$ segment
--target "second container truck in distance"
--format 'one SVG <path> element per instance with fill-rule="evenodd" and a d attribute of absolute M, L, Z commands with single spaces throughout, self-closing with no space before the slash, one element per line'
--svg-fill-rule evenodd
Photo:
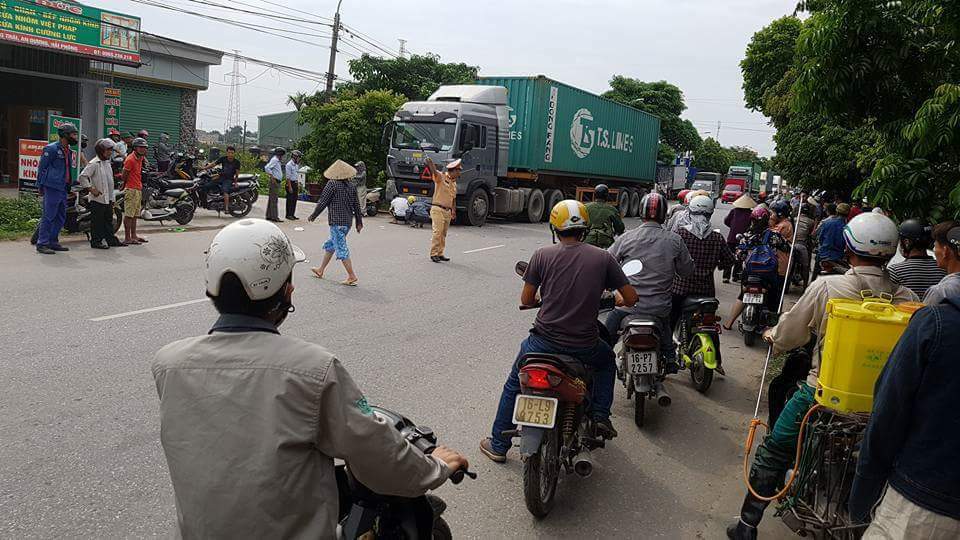
<path fill-rule="evenodd" d="M 660 122 L 657 117 L 542 76 L 506 78 L 480 78 L 476 85 L 441 86 L 427 101 L 404 103 L 384 132 L 388 145 L 387 176 L 394 179 L 400 193 L 432 197 L 433 183 L 423 163 L 428 156 L 439 166 L 461 158 L 463 169 L 457 188 L 457 214 L 460 222 L 481 226 L 490 214 L 532 221 L 546 220 L 553 205 L 565 198 L 576 198 L 578 190 L 605 183 L 617 193 L 620 212 L 631 217 L 639 212 L 640 198 L 655 182 Z"/>

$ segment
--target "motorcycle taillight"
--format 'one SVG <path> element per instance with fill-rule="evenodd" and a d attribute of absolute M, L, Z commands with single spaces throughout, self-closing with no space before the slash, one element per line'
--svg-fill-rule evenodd
<path fill-rule="evenodd" d="M 744 291 L 748 293 L 759 294 L 763 293 L 763 289 L 758 287 L 747 287 Z"/>
<path fill-rule="evenodd" d="M 701 323 L 704 325 L 715 325 L 719 323 L 720 319 L 716 314 L 710 313 L 706 313 L 701 315 Z"/>
<path fill-rule="evenodd" d="M 519 375 L 521 386 L 537 389 L 549 389 L 558 385 L 561 383 L 561 378 L 557 375 L 551 373 L 543 369 L 532 368 L 522 370 Z"/>
<path fill-rule="evenodd" d="M 627 348 L 634 349 L 654 349 L 658 347 L 658 341 L 655 335 L 649 334 L 632 334 L 624 337 L 624 344 Z"/>

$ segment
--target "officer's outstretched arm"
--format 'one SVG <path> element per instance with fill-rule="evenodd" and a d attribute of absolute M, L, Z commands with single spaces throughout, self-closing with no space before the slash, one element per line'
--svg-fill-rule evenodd
<path fill-rule="evenodd" d="M 416 497 L 442 484 L 452 473 L 441 460 L 423 454 L 403 439 L 396 429 L 374 416 L 366 399 L 340 362 L 334 358 L 329 367 L 321 391 L 318 412 L 318 434 L 316 443 L 320 451 L 327 455 L 345 460 L 353 473 L 360 482 L 378 494 L 408 497 Z"/>

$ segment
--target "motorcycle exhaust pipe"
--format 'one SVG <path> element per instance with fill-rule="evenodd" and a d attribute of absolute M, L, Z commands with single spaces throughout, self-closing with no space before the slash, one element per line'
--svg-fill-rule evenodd
<path fill-rule="evenodd" d="M 671 405 L 672 401 L 671 396 L 666 391 L 662 383 L 657 383 L 656 387 L 657 393 L 657 402 L 659 406 L 663 407 L 667 407 Z"/>
<path fill-rule="evenodd" d="M 590 451 L 584 448 L 574 459 L 573 465 L 575 473 L 584 478 L 591 476 L 593 467 Z"/>

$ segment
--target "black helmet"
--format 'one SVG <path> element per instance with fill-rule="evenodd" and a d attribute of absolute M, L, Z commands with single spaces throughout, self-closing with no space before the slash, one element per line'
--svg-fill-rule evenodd
<path fill-rule="evenodd" d="M 58 128 L 58 136 L 64 138 L 72 134 L 78 133 L 78 128 L 73 124 L 68 122 L 61 124 Z"/>
<path fill-rule="evenodd" d="M 138 137 L 133 140 L 131 144 L 133 148 L 140 147 L 144 147 L 144 148 L 148 147 L 148 143 L 147 142 L 144 138 L 140 137 Z"/>
<path fill-rule="evenodd" d="M 594 189 L 594 200 L 599 200 L 606 201 L 609 194 L 609 190 L 607 185 L 603 184 L 598 184 Z"/>
<path fill-rule="evenodd" d="M 279 147 L 274 148 L 273 153 L 276 155 L 281 156 L 285 154 L 286 150 L 282 147 L 277 146 Z"/>
<path fill-rule="evenodd" d="M 667 202 L 664 196 L 656 192 L 652 192 L 647 194 L 642 198 L 640 208 L 640 217 L 645 220 L 652 220 L 658 223 L 663 224 L 666 218 L 667 208 Z"/>
<path fill-rule="evenodd" d="M 931 228 L 923 223 L 922 221 L 915 219 L 909 219 L 902 222 L 899 228 L 899 235 L 901 239 L 916 240 L 920 240 L 929 239 L 931 234 Z"/>
<path fill-rule="evenodd" d="M 777 201 L 771 205 L 770 210 L 781 218 L 785 217 L 789 217 L 791 213 L 791 208 L 788 202 L 782 201 Z"/>

